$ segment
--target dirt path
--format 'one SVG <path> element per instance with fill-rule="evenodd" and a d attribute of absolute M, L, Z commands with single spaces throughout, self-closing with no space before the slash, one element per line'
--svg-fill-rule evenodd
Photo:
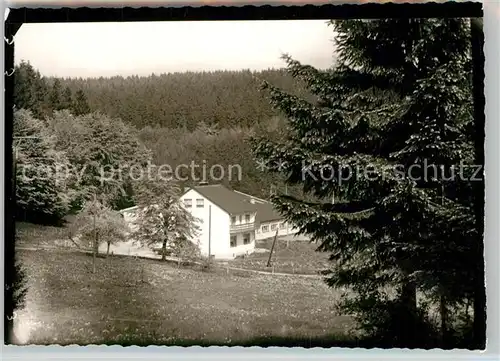
<path fill-rule="evenodd" d="M 275 276 L 294 276 L 306 278 L 317 278 L 315 279 L 323 278 L 323 276 L 319 275 L 310 274 L 284 273 L 270 272 L 255 270 L 242 268 L 230 267 L 222 267 L 220 268 L 225 268 L 230 270 L 239 271 L 252 272 L 252 273 L 268 275 Z"/>

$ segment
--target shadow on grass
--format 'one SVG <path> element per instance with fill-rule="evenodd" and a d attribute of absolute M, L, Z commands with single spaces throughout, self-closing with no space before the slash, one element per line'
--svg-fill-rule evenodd
<path fill-rule="evenodd" d="M 283 337 L 279 336 L 259 337 L 246 340 L 221 342 L 222 341 L 196 340 L 170 340 L 167 342 L 159 342 L 154 340 L 127 338 L 118 343 L 114 342 L 104 343 L 104 345 L 137 346 L 143 347 L 150 346 L 166 346 L 189 347 L 193 346 L 208 347 L 212 346 L 241 347 L 289 347 L 312 348 L 364 348 L 368 349 L 375 348 L 389 349 L 399 347 L 392 344 L 383 342 L 379 340 L 371 338 L 355 338 L 351 336 L 343 335 L 330 335 L 332 336 L 314 337 Z M 429 343 L 427 344 L 417 345 L 409 348 L 418 349 L 444 349 L 448 350 L 455 349 L 467 349 L 472 350 L 477 349 L 472 346 L 467 344 L 457 344 L 443 347 L 437 343 Z"/>
<path fill-rule="evenodd" d="M 228 341 L 193 340 L 177 339 L 172 339 L 165 342 L 160 342 L 154 339 L 136 338 L 131 335 L 117 342 L 116 341 L 104 342 L 103 345 L 138 346 L 142 347 L 151 346 L 168 346 L 189 347 L 193 346 L 208 347 L 212 346 L 243 347 L 292 347 L 313 348 L 317 347 L 324 348 L 340 347 L 349 348 L 357 348 L 355 347 L 367 348 L 380 347 L 375 344 L 376 343 L 353 339 L 346 336 L 338 335 L 319 337 L 283 337 L 277 336 L 259 337 L 246 340 Z"/>

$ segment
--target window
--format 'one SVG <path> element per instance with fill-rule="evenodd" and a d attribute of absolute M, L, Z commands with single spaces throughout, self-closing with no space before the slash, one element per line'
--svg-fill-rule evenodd
<path fill-rule="evenodd" d="M 286 226 L 285 222 L 280 223 L 280 227 L 279 225 L 280 229 L 285 229 L 286 227 Z"/>
<path fill-rule="evenodd" d="M 230 239 L 230 247 L 236 247 L 237 243 L 237 241 L 236 236 L 231 236 Z"/>
<path fill-rule="evenodd" d="M 267 225 L 263 226 L 262 227 L 262 232 L 265 233 L 269 231 L 269 226 Z"/>
<path fill-rule="evenodd" d="M 199 208 L 203 208 L 204 206 L 204 199 L 196 199 L 196 207 Z"/>
<path fill-rule="evenodd" d="M 271 231 L 275 231 L 277 228 L 277 224 L 272 224 L 271 227 Z"/>
<path fill-rule="evenodd" d="M 243 236 L 243 244 L 246 245 L 250 243 L 250 235 L 249 233 L 245 233 Z"/>
<path fill-rule="evenodd" d="M 186 208 L 191 208 L 192 206 L 192 199 L 185 199 L 184 202 Z"/>
<path fill-rule="evenodd" d="M 237 217 L 233 216 L 231 218 L 231 223 L 234 224 L 236 223 L 236 218 Z"/>
<path fill-rule="evenodd" d="M 246 214 L 245 217 L 245 223 L 250 223 L 250 218 L 251 218 L 249 214 Z"/>

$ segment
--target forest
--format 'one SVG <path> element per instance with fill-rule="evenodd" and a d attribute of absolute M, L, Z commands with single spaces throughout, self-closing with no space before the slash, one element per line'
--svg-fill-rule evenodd
<path fill-rule="evenodd" d="M 239 164 L 244 172 L 241 180 L 231 180 L 228 185 L 254 195 L 271 199 L 278 211 L 318 245 L 318 251 L 327 252 L 332 265 L 324 274 L 327 285 L 337 290 L 349 290 L 339 299 L 341 313 L 355 316 L 359 331 L 378 346 L 410 348 L 484 348 L 486 338 L 486 301 L 484 271 L 484 173 L 472 174 L 478 166 L 484 166 L 484 110 L 474 97 L 474 87 L 485 88 L 478 69 L 484 65 L 484 57 L 472 34 L 482 34 L 482 22 L 471 19 L 426 19 L 344 20 L 329 23 L 337 34 L 338 64 L 322 71 L 284 54 L 285 69 L 254 72 L 246 70 L 87 79 L 45 78 L 26 61 L 16 66 L 14 136 L 38 136 L 14 143 L 19 168 L 32 172 L 45 167 L 85 167 L 81 177 L 47 178 L 34 184 L 29 177 L 16 187 L 19 216 L 26 220 L 56 220 L 79 210 L 92 193 L 106 195 L 106 205 L 116 210 L 135 203 L 133 179 L 98 183 L 99 169 L 125 164 L 168 164 L 172 166 L 193 161 L 210 164 Z M 426 163 L 438 165 L 442 173 L 427 177 Z M 352 176 L 353 169 L 370 168 L 370 177 Z M 264 160 L 269 166 L 264 173 L 255 163 Z M 310 176 L 303 177 L 304 164 L 309 165 Z M 392 171 L 397 166 L 404 170 L 402 177 Z M 466 171 L 455 177 L 457 166 Z M 335 172 L 325 177 L 324 169 Z"/>

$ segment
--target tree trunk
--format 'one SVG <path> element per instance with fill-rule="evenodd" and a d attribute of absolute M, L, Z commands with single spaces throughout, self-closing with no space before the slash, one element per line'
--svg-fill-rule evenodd
<path fill-rule="evenodd" d="M 486 296 L 484 282 L 484 268 L 481 276 L 476 282 L 476 287 L 474 295 L 473 306 L 474 310 L 473 331 L 473 347 L 479 349 L 484 349 L 486 345 L 486 324 L 487 320 L 486 309 Z"/>
<path fill-rule="evenodd" d="M 446 302 L 446 298 L 442 295 L 440 297 L 440 305 L 441 337 L 442 347 L 446 347 L 448 338 L 447 335 L 448 311 Z"/>
<path fill-rule="evenodd" d="M 401 327 L 402 333 L 401 337 L 402 347 L 414 348 L 416 340 L 418 339 L 418 335 L 416 335 L 416 326 L 415 322 L 416 320 L 417 306 L 416 285 L 411 280 L 406 280 L 403 284 L 401 290 L 400 298 L 402 306 L 401 323 Z"/>
<path fill-rule="evenodd" d="M 474 205 L 476 216 L 476 225 L 479 235 L 477 252 L 475 260 L 479 267 L 475 281 L 473 305 L 474 314 L 473 327 L 474 347 L 480 349 L 484 349 L 486 344 L 486 304 L 485 281 L 484 256 L 484 242 L 483 238 L 484 230 L 484 209 L 485 185 L 483 175 L 481 171 L 481 182 L 473 182 L 475 187 L 476 200 Z M 472 18 L 471 23 L 472 47 L 473 73 L 474 85 L 474 108 L 475 142 L 475 164 L 484 166 L 485 111 L 484 111 L 485 103 L 484 86 L 485 68 L 483 18 Z"/>
<path fill-rule="evenodd" d="M 108 241 L 107 244 L 107 251 L 106 256 L 109 256 L 110 246 L 110 241 Z"/>
<path fill-rule="evenodd" d="M 97 257 L 99 254 L 99 234 L 97 233 L 96 237 L 96 241 L 94 246 L 95 248 L 95 253 Z"/>
<path fill-rule="evenodd" d="M 95 236 L 93 251 L 93 273 L 97 272 L 96 271 L 96 260 L 98 253 L 98 244 L 99 246 L 98 238 L 98 234 L 96 231 Z"/>
<path fill-rule="evenodd" d="M 168 241 L 164 240 L 162 246 L 162 261 L 165 261 L 166 259 L 166 248 L 167 242 Z"/>
<path fill-rule="evenodd" d="M 94 248 L 93 255 L 93 271 L 91 272 L 95 273 L 96 271 L 96 253 Z"/>

